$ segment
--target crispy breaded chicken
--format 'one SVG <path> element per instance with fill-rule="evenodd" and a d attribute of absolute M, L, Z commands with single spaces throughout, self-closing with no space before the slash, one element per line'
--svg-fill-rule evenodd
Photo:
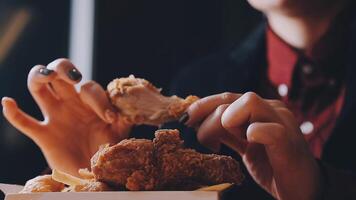
<path fill-rule="evenodd" d="M 178 188 L 185 185 L 185 183 L 195 183 L 196 188 L 206 185 L 211 185 L 223 183 L 233 183 L 238 184 L 243 180 L 243 176 L 240 170 L 239 163 L 231 157 L 213 154 L 202 154 L 192 149 L 187 149 L 183 148 L 183 142 L 180 138 L 179 130 L 160 130 L 155 133 L 155 139 L 153 140 L 155 152 L 155 156 L 157 159 L 157 165 L 160 176 L 158 183 L 159 189 L 172 188 Z M 194 185 L 190 186 L 194 188 Z"/>
<path fill-rule="evenodd" d="M 229 183 L 240 184 L 243 179 L 243 175 L 240 170 L 239 163 L 231 157 L 213 154 L 202 154 L 192 149 L 188 149 L 184 148 L 183 141 L 180 139 L 179 130 L 156 130 L 154 140 L 138 139 L 126 139 L 113 146 L 107 145 L 102 146 L 96 154 L 91 158 L 91 172 L 82 169 L 80 174 L 85 174 L 84 179 L 73 176 L 57 170 L 53 170 L 52 175 L 39 176 L 28 181 L 21 193 L 40 192 L 58 192 L 62 191 L 77 192 L 88 192 L 105 191 L 122 190 L 126 189 L 134 191 L 145 190 L 193 190 L 204 186 L 225 183 Z"/>
<path fill-rule="evenodd" d="M 20 193 L 24 193 L 41 192 L 58 192 L 62 191 L 65 187 L 66 186 L 62 183 L 53 180 L 51 175 L 44 175 L 42 176 L 38 176 L 34 178 L 27 181 L 24 187 Z"/>
<path fill-rule="evenodd" d="M 195 96 L 189 96 L 185 99 L 175 96 L 166 97 L 161 94 L 161 90 L 157 88 L 145 79 L 136 78 L 132 75 L 128 77 L 116 79 L 109 83 L 107 87 L 107 91 L 112 104 L 118 109 L 120 116 L 126 123 L 139 125 L 142 124 L 157 126 L 170 121 L 179 119 L 179 118 L 192 103 L 199 98 Z"/>
<path fill-rule="evenodd" d="M 224 156 L 212 154 L 202 154 L 190 149 L 183 148 L 183 142 L 179 137 L 179 130 L 158 130 L 155 135 L 156 137 L 153 142 L 149 140 L 127 139 L 111 147 L 107 146 L 101 149 L 92 159 L 92 171 L 97 180 L 120 186 L 124 186 L 129 190 L 191 190 L 204 185 L 210 185 L 228 182 L 238 184 L 243 180 L 243 176 L 240 170 L 239 163 L 229 156 Z"/>
<path fill-rule="evenodd" d="M 91 166 L 92 172 L 97 180 L 108 183 L 112 185 L 125 187 L 130 190 L 153 190 L 155 185 L 155 172 L 153 150 L 153 145 L 152 141 L 143 139 L 126 139 L 113 146 L 104 146 L 91 158 Z"/>
<path fill-rule="evenodd" d="M 69 191 L 74 192 L 91 192 L 108 191 L 112 191 L 114 190 L 105 183 L 97 181 L 93 179 L 94 180 L 89 180 L 85 182 L 84 182 L 81 184 L 73 186 L 75 187 L 69 188 Z"/>

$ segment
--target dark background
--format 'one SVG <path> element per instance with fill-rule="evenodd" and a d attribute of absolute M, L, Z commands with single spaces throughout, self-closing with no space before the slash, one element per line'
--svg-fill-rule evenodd
<path fill-rule="evenodd" d="M 104 86 L 112 79 L 117 77 L 131 74 L 148 79 L 158 86 L 167 90 L 171 80 L 181 67 L 195 60 L 241 42 L 256 25 L 262 17 L 249 6 L 245 0 L 172 0 L 168 1 L 160 0 L 149 1 L 141 0 L 97 0 L 96 5 L 94 53 L 94 79 Z M 68 56 L 70 0 L 53 1 L 39 0 L 28 1 L 22 0 L 0 0 L 0 40 L 6 30 L 7 24 L 19 9 L 26 9 L 30 14 L 30 20 L 6 56 L 4 60 L 0 61 L 0 96 L 7 96 L 14 97 L 25 111 L 39 119 L 42 117 L 37 107 L 26 88 L 27 73 L 34 64 L 46 64 L 55 58 Z M 1 115 L 0 120 L 0 182 L 22 184 L 27 180 L 41 173 L 46 167 L 46 163 L 39 149 L 27 138 L 13 128 Z"/>
<path fill-rule="evenodd" d="M 94 73 L 94 79 L 105 85 L 114 78 L 120 76 L 126 76 L 131 74 L 148 79 L 158 86 L 167 88 L 172 77 L 180 68 L 196 59 L 210 54 L 237 43 L 248 34 L 260 19 L 260 15 L 249 6 L 246 0 L 172 0 L 168 1 L 162 0 L 148 1 L 126 0 L 102 0 L 97 2 L 96 34 L 94 65 L 96 69 Z"/>
<path fill-rule="evenodd" d="M 0 36 L 3 36 L 7 25 L 20 9 L 25 9 L 29 14 L 30 18 L 28 23 L 9 51 L 5 59 L 0 64 L 0 96 L 9 96 L 15 98 L 20 106 L 23 110 L 39 119 L 43 118 L 29 93 L 26 86 L 27 74 L 33 65 L 40 64 L 47 64 L 52 60 L 59 57 L 66 57 L 68 49 L 69 1 L 51 1 L 41 0 L 33 1 L 5 0 L 0 0 L 0 17 L 2 24 L 0 28 Z M 13 128 L 0 113 L 0 182 L 7 183 L 16 183 L 23 184 L 25 180 L 39 174 L 45 168 L 46 163 L 40 151 L 33 142 Z"/>

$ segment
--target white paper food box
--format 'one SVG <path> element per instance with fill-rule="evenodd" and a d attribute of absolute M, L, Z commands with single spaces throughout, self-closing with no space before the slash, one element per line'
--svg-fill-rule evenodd
<path fill-rule="evenodd" d="M 5 200 L 222 200 L 224 197 L 224 192 L 220 191 L 155 191 L 146 191 L 132 192 L 128 191 L 112 192 L 65 192 L 37 193 L 21 194 L 17 193 L 22 189 L 22 186 L 5 184 L 0 184 L 0 188 L 5 194 Z"/>

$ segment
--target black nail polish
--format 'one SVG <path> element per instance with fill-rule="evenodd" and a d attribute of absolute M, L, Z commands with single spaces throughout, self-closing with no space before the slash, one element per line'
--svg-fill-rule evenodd
<path fill-rule="evenodd" d="M 53 70 L 45 68 L 41 68 L 39 71 L 40 74 L 47 76 L 54 72 Z"/>
<path fill-rule="evenodd" d="M 74 68 L 70 70 L 70 72 L 69 70 L 67 74 L 70 79 L 74 81 L 78 81 L 81 80 L 82 76 L 81 73 L 76 69 Z"/>
<path fill-rule="evenodd" d="M 184 113 L 179 119 L 179 121 L 178 119 L 179 123 L 184 124 L 189 120 L 189 114 L 188 113 Z"/>

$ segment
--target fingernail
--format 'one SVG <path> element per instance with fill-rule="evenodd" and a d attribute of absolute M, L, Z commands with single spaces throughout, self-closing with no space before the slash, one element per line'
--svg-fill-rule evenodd
<path fill-rule="evenodd" d="M 74 81 L 78 81 L 81 80 L 82 76 L 81 73 L 76 69 L 74 68 L 70 70 L 70 72 L 69 70 L 67 74 L 70 79 Z"/>
<path fill-rule="evenodd" d="M 179 123 L 184 124 L 189 120 L 189 114 L 188 113 L 184 113 L 179 119 L 179 121 L 178 119 Z"/>
<path fill-rule="evenodd" d="M 53 70 L 45 68 L 41 68 L 39 71 L 40 74 L 47 76 L 54 72 Z"/>

